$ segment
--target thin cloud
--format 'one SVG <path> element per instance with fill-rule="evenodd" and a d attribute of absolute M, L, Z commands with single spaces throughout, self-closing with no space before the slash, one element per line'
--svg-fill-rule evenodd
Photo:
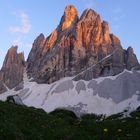
<path fill-rule="evenodd" d="M 17 16 L 19 17 L 21 21 L 21 25 L 19 26 L 11 26 L 9 29 L 10 32 L 15 33 L 27 33 L 31 30 L 31 26 L 28 15 L 26 13 L 22 12 Z"/>

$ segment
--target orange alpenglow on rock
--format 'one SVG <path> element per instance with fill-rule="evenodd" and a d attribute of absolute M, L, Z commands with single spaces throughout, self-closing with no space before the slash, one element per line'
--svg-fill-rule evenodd
<path fill-rule="evenodd" d="M 28 58 L 27 63 L 27 72 L 29 77 L 33 77 L 38 83 L 52 83 L 64 77 L 73 76 L 79 74 L 75 79 L 76 80 L 83 79 L 88 80 L 102 76 L 107 76 L 116 75 L 120 73 L 125 69 L 130 70 L 135 67 L 140 67 L 136 57 L 131 49 L 125 50 L 123 49 L 119 38 L 112 34 L 110 34 L 108 22 L 102 21 L 100 15 L 91 9 L 86 9 L 83 13 L 79 19 L 77 9 L 72 5 L 68 5 L 65 9 L 64 14 L 61 19 L 60 23 L 54 31 L 45 39 L 42 34 L 41 37 L 37 38 L 33 45 L 34 46 L 31 51 Z M 93 68 L 89 70 L 85 70 L 90 67 Z"/>
<path fill-rule="evenodd" d="M 62 31 L 70 27 L 74 21 L 78 16 L 78 12 L 76 8 L 72 5 L 67 5 L 69 6 L 66 6 L 64 14 L 64 21 L 62 25 Z"/>
<path fill-rule="evenodd" d="M 44 48 L 43 53 L 47 52 L 49 48 L 51 48 L 57 39 L 57 30 L 54 30 L 50 36 L 49 40 L 45 43 L 45 47 Z"/>

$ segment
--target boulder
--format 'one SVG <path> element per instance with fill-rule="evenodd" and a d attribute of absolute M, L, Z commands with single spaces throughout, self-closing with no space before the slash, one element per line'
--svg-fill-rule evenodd
<path fill-rule="evenodd" d="M 16 104 L 17 105 L 24 105 L 21 99 L 18 95 L 10 95 L 12 96 L 8 96 L 6 101 L 12 103 Z"/>

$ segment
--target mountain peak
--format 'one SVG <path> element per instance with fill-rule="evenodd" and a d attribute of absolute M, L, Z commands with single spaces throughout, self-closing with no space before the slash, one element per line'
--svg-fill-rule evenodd
<path fill-rule="evenodd" d="M 75 16 L 78 16 L 78 12 L 76 8 L 72 5 L 67 5 L 64 12 L 66 16 L 70 16 L 68 15 L 71 14 Z"/>
<path fill-rule="evenodd" d="M 82 14 L 80 19 L 83 20 L 91 18 L 89 19 L 91 19 L 95 18 L 98 14 L 92 9 L 88 9 L 84 10 L 83 14 Z"/>
<path fill-rule="evenodd" d="M 34 45 L 40 47 L 33 47 L 29 55 L 27 62 L 27 70 L 28 76 L 33 77 L 36 82 L 41 83 L 52 83 L 64 77 L 77 75 L 81 75 L 79 77 L 74 79 L 83 79 L 88 80 L 90 79 L 108 75 L 116 75 L 120 73 L 125 69 L 131 70 L 133 68 L 139 65 L 135 56 L 132 51 L 126 51 L 121 47 L 121 43 L 118 37 L 112 34 L 110 34 L 108 22 L 102 21 L 100 15 L 91 9 L 86 9 L 83 13 L 80 19 L 78 17 L 78 13 L 76 9 L 73 5 L 68 5 L 65 9 L 64 15 L 62 16 L 61 21 L 59 25 L 46 40 L 44 44 L 44 40 L 41 44 L 37 41 Z M 86 71 L 87 68 L 92 68 L 88 71 Z"/>
<path fill-rule="evenodd" d="M 33 47 L 39 47 L 37 46 L 41 47 L 44 43 L 45 41 L 45 37 L 43 33 L 40 33 L 39 37 L 38 35 L 33 44 Z M 41 44 L 42 44 L 42 45 L 41 46 Z"/>
<path fill-rule="evenodd" d="M 20 53 L 17 52 L 18 46 L 13 46 L 10 48 L 9 49 L 5 58 L 2 69 L 3 69 L 7 68 L 6 69 L 12 68 L 13 64 L 22 65 L 24 66 L 25 59 L 24 58 L 24 52 L 20 52 Z"/>
<path fill-rule="evenodd" d="M 70 27 L 72 24 L 73 23 L 74 23 L 76 19 L 77 21 L 78 16 L 78 12 L 76 8 L 72 5 L 67 5 L 65 9 L 63 19 L 62 18 L 63 22 L 62 27 L 62 31 Z"/>
<path fill-rule="evenodd" d="M 24 57 L 24 53 L 23 52 L 19 53 L 17 53 L 18 46 L 12 46 L 8 51 L 3 64 L 2 68 L 0 72 L 0 79 L 2 83 L 1 82 L 0 87 L 4 87 L 4 85 L 10 89 L 11 89 L 19 85 L 23 80 L 23 74 L 25 63 Z M 3 90 L 6 91 L 6 89 Z M 0 92 L 1 94 L 1 90 Z"/>
<path fill-rule="evenodd" d="M 16 44 L 15 46 L 13 45 L 12 47 L 8 49 L 8 52 L 17 52 L 18 46 Z"/>
<path fill-rule="evenodd" d="M 11 46 L 13 47 L 9 48 L 5 59 L 3 65 L 3 67 L 10 67 L 10 64 L 13 60 L 14 62 L 16 58 L 17 60 L 17 52 L 18 46 Z"/>

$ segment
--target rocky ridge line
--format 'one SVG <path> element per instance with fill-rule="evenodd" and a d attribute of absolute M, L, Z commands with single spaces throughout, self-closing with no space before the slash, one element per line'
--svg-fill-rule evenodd
<path fill-rule="evenodd" d="M 17 48 L 19 47 L 15 46 L 12 46 L 8 51 L 6 56 L 2 67 L 0 71 L 0 93 L 2 93 L 6 91 L 8 90 L 6 89 L 10 89 L 15 88 L 15 90 L 17 90 L 21 88 L 22 88 L 23 74 L 24 69 L 25 65 L 25 63 L 24 54 L 22 53 L 17 53 Z"/>
<path fill-rule="evenodd" d="M 27 62 L 27 68 L 28 76 L 33 78 L 39 83 L 51 83 L 60 79 L 64 77 L 78 75 L 76 74 L 80 73 L 93 65 L 99 64 L 91 70 L 85 73 L 80 77 L 76 80 L 83 79 L 88 80 L 94 78 L 101 77 L 99 76 L 117 75 L 125 69 L 131 70 L 134 69 L 140 69 L 139 64 L 135 54 L 134 54 L 132 46 L 125 50 L 124 50 L 118 37 L 110 33 L 109 28 L 109 24 L 105 21 L 101 21 L 100 15 L 91 9 L 86 9 L 80 17 L 78 16 L 78 12 L 73 5 L 68 5 L 65 10 L 60 22 L 58 26 L 52 33 L 49 37 L 45 38 L 43 34 L 40 34 L 36 39 L 33 44 L 32 49 L 29 55 Z M 101 63 L 97 63 L 115 50 L 117 50 L 113 55 Z"/>

